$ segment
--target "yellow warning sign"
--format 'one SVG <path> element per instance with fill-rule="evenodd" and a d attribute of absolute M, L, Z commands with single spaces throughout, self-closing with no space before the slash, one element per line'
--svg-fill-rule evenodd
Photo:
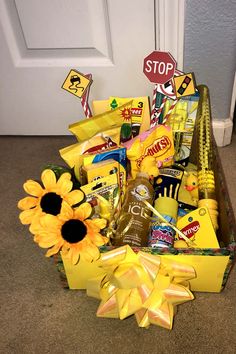
<path fill-rule="evenodd" d="M 62 86 L 62 88 L 78 97 L 80 97 L 81 98 L 90 84 L 91 84 L 91 80 L 90 80 L 82 74 L 79 72 L 75 70 L 71 70 L 65 80 Z"/>
<path fill-rule="evenodd" d="M 176 97 L 179 98 L 186 96 L 193 95 L 195 92 L 195 80 L 194 75 L 193 73 L 189 73 L 187 74 L 182 75 L 175 77 L 174 78 L 175 87 Z"/>

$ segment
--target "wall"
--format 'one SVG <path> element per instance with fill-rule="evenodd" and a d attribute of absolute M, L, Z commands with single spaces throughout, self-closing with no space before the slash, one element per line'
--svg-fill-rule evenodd
<path fill-rule="evenodd" d="M 229 118 L 234 75 L 236 68 L 236 0 L 186 0 L 184 58 L 184 72 L 194 71 L 196 78 L 197 84 L 206 84 L 210 90 L 212 113 L 214 119 Z"/>

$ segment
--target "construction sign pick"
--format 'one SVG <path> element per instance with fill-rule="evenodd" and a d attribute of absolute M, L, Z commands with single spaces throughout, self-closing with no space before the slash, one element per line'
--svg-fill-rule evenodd
<path fill-rule="evenodd" d="M 76 70 L 71 70 L 65 80 L 62 86 L 62 88 L 80 98 L 84 95 L 86 90 L 91 83 L 93 81 L 87 77 L 83 74 Z"/>
<path fill-rule="evenodd" d="M 152 83 L 161 84 L 163 84 L 172 79 L 172 76 L 173 78 L 176 67 L 176 62 L 175 60 L 169 52 L 155 51 L 154 51 L 146 57 L 145 56 L 144 61 L 143 72 Z"/>

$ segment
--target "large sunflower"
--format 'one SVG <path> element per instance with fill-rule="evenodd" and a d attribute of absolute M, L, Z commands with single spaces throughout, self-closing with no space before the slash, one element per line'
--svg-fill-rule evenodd
<path fill-rule="evenodd" d="M 42 186 L 37 182 L 33 180 L 28 180 L 24 183 L 23 187 L 26 193 L 30 195 L 18 201 L 18 208 L 24 211 L 20 213 L 19 217 L 22 224 L 30 224 L 38 218 L 45 214 L 50 214 L 55 216 L 61 213 L 62 206 L 66 203 L 72 206 L 75 205 L 83 200 L 84 196 L 83 192 L 79 190 L 72 190 L 73 185 L 70 173 L 63 173 L 57 181 L 54 171 L 47 169 L 42 172 L 41 176 Z"/>
<path fill-rule="evenodd" d="M 64 256 L 71 260 L 72 264 L 76 264 L 78 261 L 80 256 L 89 262 L 99 258 L 100 254 L 98 247 L 103 245 L 108 242 L 108 238 L 101 235 L 99 231 L 106 226 L 107 220 L 96 218 L 92 219 L 88 219 L 93 209 L 89 203 L 85 202 L 78 207 L 73 209 L 66 203 L 62 205 L 61 212 L 58 217 L 48 214 L 41 217 L 37 223 L 31 224 L 31 232 L 35 235 L 34 238 L 35 242 L 42 248 L 51 248 L 47 251 L 46 256 L 49 257 L 59 252 L 60 248 L 62 251 Z"/>

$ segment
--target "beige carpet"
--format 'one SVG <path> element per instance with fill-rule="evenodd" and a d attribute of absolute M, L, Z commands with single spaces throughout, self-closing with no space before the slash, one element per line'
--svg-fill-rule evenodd
<path fill-rule="evenodd" d="M 220 294 L 196 293 L 194 301 L 179 306 L 175 318 L 173 331 L 169 331 L 152 325 L 148 330 L 138 328 L 134 317 L 121 321 L 113 319 L 98 319 L 95 314 L 98 304 L 97 300 L 87 297 L 83 291 L 71 291 L 63 289 L 60 282 L 59 275 L 52 261 L 44 257 L 44 250 L 38 248 L 25 226 L 21 225 L 18 219 L 17 201 L 24 196 L 22 185 L 27 178 L 38 179 L 41 168 L 48 163 L 62 163 L 57 150 L 75 141 L 72 137 L 1 137 L 0 144 L 1 168 L 0 172 L 1 190 L 1 206 L 0 210 L 1 240 L 0 274 L 1 280 L 0 353 L 4 354 L 17 353 L 40 353 L 65 354 L 86 353 L 170 353 L 178 354 L 197 353 L 201 354 L 210 353 L 236 353 L 236 290 L 235 267 L 231 274 L 224 291 Z M 225 172 L 234 210 L 236 210 L 236 135 L 231 146 L 219 149 Z"/>

